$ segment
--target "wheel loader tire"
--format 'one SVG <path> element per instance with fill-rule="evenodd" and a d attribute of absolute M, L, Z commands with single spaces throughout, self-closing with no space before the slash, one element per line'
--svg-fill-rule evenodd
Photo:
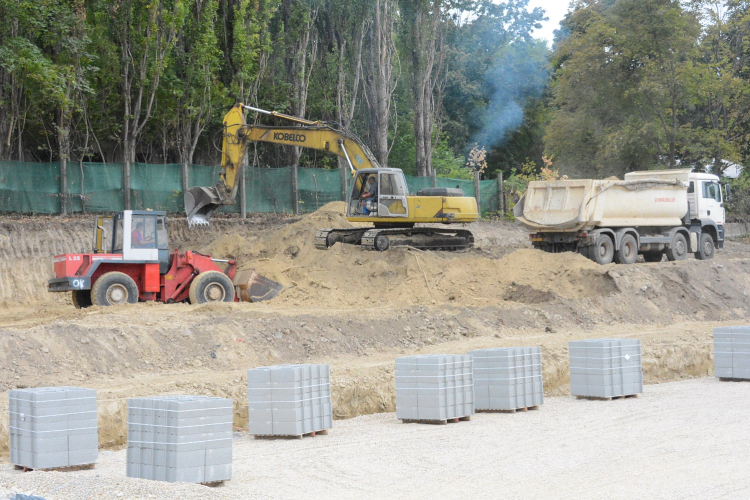
<path fill-rule="evenodd" d="M 715 247 L 713 239 L 710 235 L 706 233 L 702 233 L 700 237 L 699 242 L 698 251 L 694 254 L 697 259 L 702 260 L 709 260 L 713 258 L 715 251 Z"/>
<path fill-rule="evenodd" d="M 654 251 L 656 252 L 645 252 L 642 254 L 645 262 L 654 262 L 652 263 L 661 262 L 663 259 L 663 252 L 659 251 Z"/>
<path fill-rule="evenodd" d="M 665 252 L 668 260 L 671 261 L 685 260 L 688 256 L 689 250 L 685 236 L 681 232 L 674 235 L 671 243 Z"/>
<path fill-rule="evenodd" d="M 211 302 L 233 302 L 235 297 L 235 291 L 232 282 L 228 276 L 221 272 L 217 271 L 207 271 L 194 278 L 190 286 L 189 293 L 189 299 L 191 304 L 201 304 Z"/>
<path fill-rule="evenodd" d="M 611 238 L 605 234 L 600 234 L 596 244 L 589 249 L 590 258 L 596 262 L 603 265 L 609 264 L 612 262 L 614 255 L 614 244 Z"/>
<path fill-rule="evenodd" d="M 633 264 L 637 260 L 638 252 L 638 246 L 635 237 L 631 234 L 627 234 L 622 237 L 620 244 L 620 248 L 615 252 L 615 261 L 619 264 Z"/>
<path fill-rule="evenodd" d="M 79 309 L 88 307 L 92 306 L 91 291 L 89 290 L 75 290 L 71 292 L 73 305 Z"/>
<path fill-rule="evenodd" d="M 93 305 L 100 306 L 105 306 L 130 304 L 134 304 L 138 302 L 139 294 L 138 288 L 135 282 L 131 277 L 124 273 L 118 272 L 110 272 L 104 274 L 97 279 L 91 289 L 91 300 Z"/>

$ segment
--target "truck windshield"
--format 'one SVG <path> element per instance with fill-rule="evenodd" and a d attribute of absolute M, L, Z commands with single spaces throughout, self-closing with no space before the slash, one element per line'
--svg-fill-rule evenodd
<path fill-rule="evenodd" d="M 718 202 L 722 201 L 720 185 L 715 182 L 703 182 L 703 199 L 713 199 Z"/>

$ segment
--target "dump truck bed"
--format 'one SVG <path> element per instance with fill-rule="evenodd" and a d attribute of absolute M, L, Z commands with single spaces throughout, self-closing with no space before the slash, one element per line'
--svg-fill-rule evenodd
<path fill-rule="evenodd" d="M 660 227 L 681 225 L 683 219 L 688 213 L 687 178 L 689 170 L 636 172 L 626 175 L 625 180 L 598 180 L 590 179 L 547 181 L 534 181 L 530 183 L 527 191 L 515 207 L 514 214 L 517 220 L 527 228 L 536 231 L 559 232 L 585 231 L 600 227 Z"/>

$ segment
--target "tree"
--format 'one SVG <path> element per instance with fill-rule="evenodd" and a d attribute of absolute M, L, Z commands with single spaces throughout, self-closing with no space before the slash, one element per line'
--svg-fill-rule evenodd
<path fill-rule="evenodd" d="M 436 124 L 440 123 L 439 117 L 442 101 L 442 93 L 445 83 L 444 65 L 445 61 L 445 54 L 443 25 L 448 21 L 445 12 L 450 6 L 444 0 L 402 0 L 400 4 L 406 50 L 411 64 L 410 73 L 414 104 L 414 133 L 416 144 L 416 171 L 418 176 L 429 176 L 433 174 L 432 157 L 434 152 L 433 139 Z M 436 136 L 440 136 L 439 126 Z"/>
<path fill-rule="evenodd" d="M 218 0 L 198 0 L 193 5 L 191 15 L 187 16 L 183 29 L 178 37 L 174 62 L 178 85 L 176 92 L 178 99 L 175 107 L 178 133 L 178 146 L 181 162 L 191 164 L 201 135 L 205 128 L 213 117 L 216 104 L 224 104 L 224 90 L 218 77 L 219 63 L 221 55 L 215 31 L 218 12 Z"/>
<path fill-rule="evenodd" d="M 381 165 L 386 167 L 388 163 L 389 149 L 389 126 L 392 107 L 392 98 L 397 86 L 399 73 L 396 67 L 397 54 L 395 42 L 396 6 L 396 0 L 374 0 L 373 7 L 368 17 L 365 34 L 366 52 L 365 60 L 366 69 L 364 82 L 366 102 L 368 108 L 370 147 Z"/>
<path fill-rule="evenodd" d="M 683 126 L 688 118 L 691 96 L 686 84 L 693 69 L 691 64 L 699 56 L 698 43 L 701 30 L 696 14 L 686 11 L 677 0 L 621 0 L 617 2 L 598 0 L 581 0 L 563 22 L 569 38 L 558 41 L 555 53 L 556 76 L 553 88 L 553 108 L 545 139 L 548 154 L 555 157 L 562 170 L 581 175 L 619 175 L 630 170 L 645 169 L 657 165 L 673 168 L 679 164 L 685 153 L 689 135 Z"/>
<path fill-rule="evenodd" d="M 170 55 L 177 39 L 177 34 L 182 29 L 187 11 L 186 2 L 182 0 L 116 0 L 106 3 L 106 8 L 100 5 L 100 11 L 107 12 L 107 31 L 120 52 L 120 81 L 122 100 L 122 132 L 123 154 L 125 162 L 130 163 L 136 161 L 136 148 L 140 136 L 153 114 L 156 95 Z"/>

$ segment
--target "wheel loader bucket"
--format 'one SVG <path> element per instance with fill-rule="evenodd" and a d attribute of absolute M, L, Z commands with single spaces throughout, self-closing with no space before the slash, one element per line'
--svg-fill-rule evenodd
<path fill-rule="evenodd" d="M 194 187 L 185 192 L 184 197 L 185 209 L 189 226 L 202 225 L 209 225 L 209 220 L 214 211 L 222 205 L 215 188 L 199 187 Z"/>
<path fill-rule="evenodd" d="M 237 291 L 237 295 L 240 301 L 249 302 L 260 302 L 272 299 L 283 289 L 282 285 L 259 274 L 252 270 L 241 270 L 236 273 L 233 283 Z"/>

